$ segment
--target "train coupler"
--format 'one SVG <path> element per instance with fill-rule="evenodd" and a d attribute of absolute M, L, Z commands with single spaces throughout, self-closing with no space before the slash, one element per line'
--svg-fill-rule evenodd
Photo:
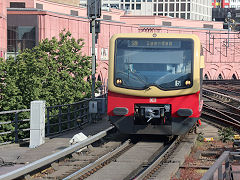
<path fill-rule="evenodd" d="M 168 105 L 160 104 L 162 105 L 156 104 L 152 105 L 146 104 L 140 105 L 135 105 L 135 111 L 134 118 L 135 124 L 147 124 L 151 123 L 153 125 L 163 125 L 167 123 L 169 124 L 171 119 L 171 106 L 167 104 Z"/>

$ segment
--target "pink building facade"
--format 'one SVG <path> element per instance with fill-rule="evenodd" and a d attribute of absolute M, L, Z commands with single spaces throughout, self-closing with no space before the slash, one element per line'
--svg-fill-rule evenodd
<path fill-rule="evenodd" d="M 87 12 L 85 7 L 74 6 L 72 5 L 62 4 L 50 1 L 44 0 L 5 0 L 8 8 L 10 7 L 10 3 L 16 2 L 21 3 L 25 3 L 25 8 L 37 8 L 37 7 L 39 4 L 42 8 L 44 10 L 56 13 L 58 13 L 70 15 L 71 13 L 71 11 L 75 11 L 76 14 L 77 12 L 77 16 L 86 17 L 87 17 Z M 121 10 L 115 9 L 111 9 L 111 11 L 102 11 L 102 18 L 104 15 L 108 15 L 112 17 L 110 18 L 115 21 L 120 21 L 120 18 L 125 12 Z"/>
<path fill-rule="evenodd" d="M 7 2 L 7 8 L 11 7 L 10 6 L 10 3 L 25 3 L 25 8 L 33 8 L 35 3 L 35 0 L 2 0 Z"/>
<path fill-rule="evenodd" d="M 40 41 L 46 38 L 58 37 L 59 33 L 63 30 L 68 30 L 72 33 L 73 37 L 78 38 L 76 39 L 82 38 L 86 44 L 83 48 L 83 53 L 87 55 L 91 55 L 92 41 L 92 35 L 90 32 L 89 20 L 87 18 L 77 17 L 66 15 L 57 14 L 52 12 L 46 11 L 29 10 L 27 11 L 21 10 L 17 10 L 9 10 L 8 13 L 9 17 L 13 16 L 15 15 L 18 19 L 20 15 L 29 20 L 30 16 L 37 16 L 38 27 L 38 31 L 37 36 Z M 96 51 L 97 65 L 98 63 L 96 77 L 102 81 L 106 85 L 107 81 L 108 65 L 108 59 L 109 41 L 112 35 L 116 33 L 123 33 L 138 32 L 138 26 L 134 25 L 131 25 L 119 22 L 109 21 L 101 21 L 101 32 L 98 38 L 98 42 L 96 45 Z M 18 22 L 22 20 L 16 20 Z"/>
<path fill-rule="evenodd" d="M 79 16 L 83 17 L 87 17 L 87 12 L 85 7 L 74 6 L 63 4 L 61 4 L 44 0 L 31 0 L 35 2 L 32 7 L 36 8 L 37 3 L 38 4 L 40 4 L 43 6 L 43 10 L 52 11 L 50 12 L 55 12 L 63 14 L 71 14 L 71 11 L 76 11 L 78 15 Z M 118 21 L 120 21 L 120 18 L 125 12 L 121 10 L 115 9 L 111 9 L 111 11 L 106 11 L 102 10 L 102 14 L 101 18 L 103 18 L 104 15 L 110 16 L 111 18 L 111 20 Z M 7 1 L 11 1 L 13 0 L 9 0 Z"/>
<path fill-rule="evenodd" d="M 223 24 L 219 22 L 195 21 L 165 17 L 153 16 L 124 16 L 124 11 L 112 9 L 109 11 L 102 11 L 101 30 L 96 47 L 97 61 L 98 65 L 97 70 L 97 79 L 100 79 L 105 85 L 107 81 L 108 58 L 109 40 L 113 34 L 120 33 L 125 33 L 144 32 L 151 33 L 155 32 L 164 33 L 189 33 L 198 35 L 202 43 L 205 59 L 205 64 L 206 66 L 204 72 L 205 79 L 229 79 L 233 78 L 240 79 L 240 52 L 238 47 L 240 42 L 240 33 L 232 33 L 229 35 L 230 41 L 228 41 L 228 31 L 222 29 Z M 36 8 L 37 5 L 41 4 L 42 10 L 32 9 L 25 10 L 23 9 L 8 9 L 9 22 L 19 25 L 18 21 L 14 21 L 14 17 L 30 18 L 30 16 L 36 16 L 36 23 L 31 25 L 36 27 L 36 37 L 37 41 L 55 36 L 57 37 L 60 32 L 64 29 L 69 30 L 75 38 L 84 38 L 85 44 L 83 51 L 86 55 L 91 55 L 91 46 L 92 36 L 89 31 L 90 26 L 87 17 L 86 8 L 54 3 L 44 0 L 25 0 L 26 4 L 26 8 Z M 10 2 L 17 2 L 17 0 L 8 0 L 8 4 L 4 6 L 9 7 Z M 77 16 L 71 15 L 71 11 L 79 12 Z M 1 31 L 6 33 L 6 27 L 5 28 L 0 27 Z M 0 48 L 7 48 L 0 43 Z M 104 16 L 109 18 L 109 20 L 104 20 Z M 29 26 L 27 23 L 25 26 Z"/>
<path fill-rule="evenodd" d="M 7 47 L 7 8 L 6 10 L 7 2 L 4 0 L 0 0 L 0 57 L 4 58 L 6 57 Z"/>

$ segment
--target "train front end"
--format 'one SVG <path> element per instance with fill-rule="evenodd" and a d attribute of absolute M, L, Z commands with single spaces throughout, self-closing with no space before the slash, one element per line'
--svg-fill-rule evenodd
<path fill-rule="evenodd" d="M 130 134 L 147 134 L 170 135 L 180 135 L 189 131 L 196 123 L 199 118 L 201 109 L 201 91 L 202 69 L 204 65 L 200 42 L 198 37 L 194 35 L 145 33 L 136 33 L 134 34 L 117 34 L 112 37 L 110 43 L 110 51 L 108 81 L 108 114 L 111 122 L 118 128 L 121 133 Z"/>

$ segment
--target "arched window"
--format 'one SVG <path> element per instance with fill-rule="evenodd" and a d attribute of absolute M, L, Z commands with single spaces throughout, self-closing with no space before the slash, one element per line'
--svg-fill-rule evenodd
<path fill-rule="evenodd" d="M 205 74 L 203 78 L 203 80 L 209 80 L 209 78 L 207 74 Z"/>
<path fill-rule="evenodd" d="M 101 78 L 99 74 L 97 80 L 97 81 L 101 81 Z"/>
<path fill-rule="evenodd" d="M 237 78 L 235 74 L 233 74 L 232 77 L 233 80 L 237 80 Z"/>
<path fill-rule="evenodd" d="M 98 85 L 100 85 L 98 89 L 98 90 L 101 96 L 103 93 L 103 85 L 100 74 L 99 74 L 97 78 L 97 80 L 100 84 Z"/>
<path fill-rule="evenodd" d="M 217 79 L 218 80 L 223 80 L 223 78 L 221 74 L 220 73 Z"/>

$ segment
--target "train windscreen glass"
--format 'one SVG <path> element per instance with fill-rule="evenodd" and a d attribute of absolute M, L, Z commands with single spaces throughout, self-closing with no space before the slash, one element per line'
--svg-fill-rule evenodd
<path fill-rule="evenodd" d="M 194 43 L 192 39 L 152 39 L 144 38 L 140 39 L 136 38 L 118 38 L 116 41 L 115 47 L 114 82 L 115 86 L 131 89 L 146 89 L 151 86 L 155 86 L 159 88 L 164 90 L 175 89 L 180 89 L 192 87 L 193 73 L 193 65 Z"/>

